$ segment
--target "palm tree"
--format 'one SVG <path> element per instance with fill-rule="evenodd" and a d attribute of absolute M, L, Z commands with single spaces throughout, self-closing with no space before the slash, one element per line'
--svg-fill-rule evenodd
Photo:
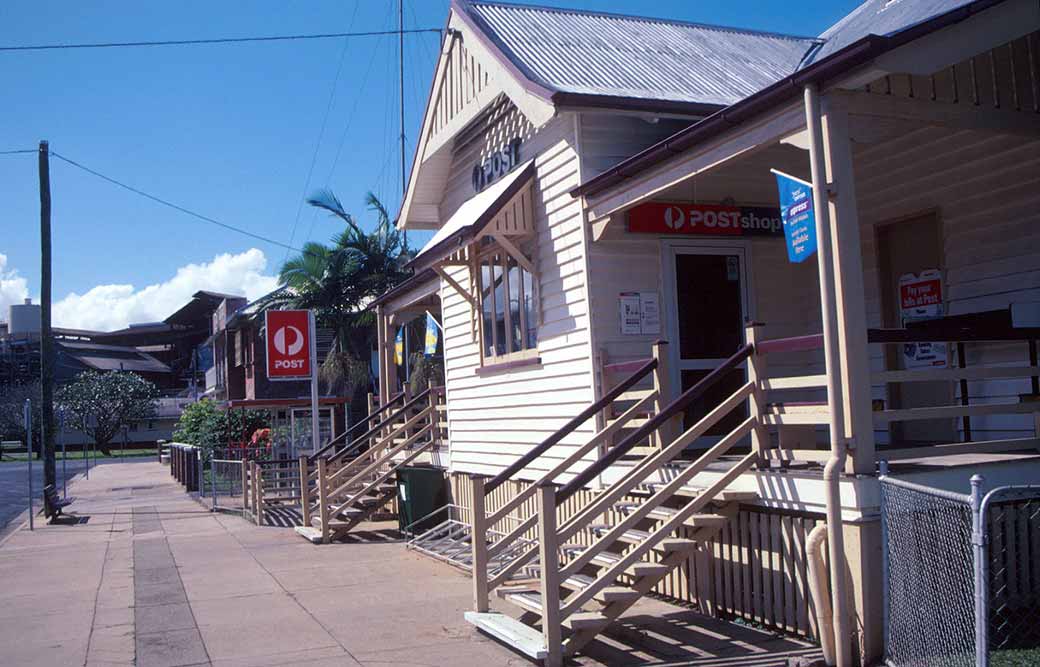
<path fill-rule="evenodd" d="M 367 207 L 378 215 L 376 227 L 372 233 L 365 233 L 331 190 L 321 190 L 308 199 L 308 204 L 329 212 L 345 224 L 345 229 L 334 237 L 331 245 L 307 242 L 301 254 L 287 260 L 279 272 L 279 282 L 286 288 L 270 296 L 261 310 L 272 307 L 313 309 L 319 326 L 334 329 L 336 346 L 322 363 L 321 378 L 329 385 L 352 396 L 364 392 L 373 384 L 370 362 L 370 351 L 375 337 L 374 314 L 365 309 L 371 300 L 408 278 L 411 273 L 404 268 L 412 254 L 404 247 L 401 236 L 391 222 L 387 210 L 374 194 L 369 192 L 366 198 Z"/>

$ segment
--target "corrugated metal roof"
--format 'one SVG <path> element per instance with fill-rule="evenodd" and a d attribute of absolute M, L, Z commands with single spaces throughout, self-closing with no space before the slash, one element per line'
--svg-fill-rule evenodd
<path fill-rule="evenodd" d="M 816 39 L 665 20 L 542 7 L 482 2 L 461 5 L 483 28 L 512 63 L 534 82 L 558 92 L 706 104 L 729 105 L 794 72 L 809 49 L 818 44 Z"/>
<path fill-rule="evenodd" d="M 808 62 L 816 62 L 868 35 L 889 36 L 910 27 L 973 2 L 973 0 L 868 0 L 819 36 L 826 42 L 812 55 Z"/>

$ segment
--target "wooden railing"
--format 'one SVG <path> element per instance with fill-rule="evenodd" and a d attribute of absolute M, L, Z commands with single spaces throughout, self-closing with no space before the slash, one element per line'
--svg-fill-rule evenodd
<path fill-rule="evenodd" d="M 312 463 L 330 452 L 337 453 L 333 449 L 341 442 L 349 443 L 345 449 L 349 449 L 353 446 L 355 442 L 360 443 L 362 438 L 353 438 L 351 436 L 367 425 L 369 426 L 383 413 L 391 408 L 405 397 L 405 392 L 400 392 L 390 399 L 383 405 L 369 410 L 369 416 L 364 420 L 358 422 L 343 433 L 337 436 L 316 452 L 308 457 L 309 462 Z"/>
<path fill-rule="evenodd" d="M 274 460 L 241 460 L 242 475 L 243 506 L 245 513 L 251 515 L 257 525 L 264 525 L 266 507 L 273 505 L 300 504 L 302 499 L 299 471 L 299 462 L 294 459 L 276 459 Z"/>
<path fill-rule="evenodd" d="M 942 419 L 959 419 L 962 441 L 902 448 L 878 448 L 874 458 L 892 460 L 964 453 L 1003 452 L 1040 449 L 1040 419 L 1035 420 L 1034 437 L 973 441 L 972 417 L 991 415 L 1040 414 L 1040 368 L 1037 364 L 1037 341 L 1040 337 L 1040 329 L 976 323 L 970 318 L 951 318 L 951 322 L 936 321 L 904 329 L 868 329 L 868 343 L 878 345 L 900 345 L 923 342 L 952 344 L 955 351 L 956 367 L 875 371 L 869 379 L 873 385 L 940 381 L 957 382 L 960 396 L 956 404 L 909 408 L 871 407 L 874 425 L 883 428 L 892 423 Z M 761 437 L 763 458 L 782 461 L 822 461 L 830 456 L 827 447 L 817 448 L 816 427 L 827 424 L 830 418 L 826 403 L 783 400 L 792 391 L 816 390 L 826 392 L 826 374 L 773 377 L 769 376 L 767 360 L 785 354 L 823 349 L 823 336 L 813 335 L 755 342 L 755 353 L 749 361 L 749 379 L 755 382 L 757 398 L 763 409 L 762 425 L 777 429 L 778 436 L 774 442 L 766 435 Z M 968 382 L 992 379 L 1029 379 L 1031 392 L 1020 396 L 1017 402 L 972 402 Z M 965 344 L 970 343 L 1027 343 L 1025 363 L 968 365 Z M 754 340 L 754 329 L 748 329 L 748 340 Z"/>
<path fill-rule="evenodd" d="M 741 409 L 752 395 L 755 384 L 747 382 L 676 437 L 661 441 L 662 447 L 638 461 L 618 479 L 558 526 L 558 510 L 568 498 L 618 461 L 631 448 L 651 434 L 667 428 L 696 401 L 702 398 L 753 354 L 753 345 L 745 345 L 726 361 L 669 404 L 558 490 L 554 483 L 555 475 L 549 474 L 530 486 L 527 496 L 538 494 L 538 512 L 484 552 L 487 526 L 480 521 L 484 509 L 475 507 L 472 538 L 474 554 L 474 599 L 477 612 L 487 610 L 489 592 L 507 582 L 537 558 L 540 575 L 540 609 L 544 639 L 549 652 L 562 645 L 572 654 L 619 613 L 624 605 L 606 607 L 605 615 L 578 619 L 581 608 L 600 593 L 631 601 L 648 592 L 666 573 L 689 558 L 689 553 L 673 548 L 653 572 L 638 578 L 632 591 L 606 590 L 698 513 L 716 501 L 718 494 L 759 460 L 755 450 L 742 456 L 698 495 L 652 528 L 645 538 L 625 550 L 607 565 L 600 564 L 596 574 L 581 586 L 566 586 L 571 592 L 561 600 L 560 589 L 654 512 L 676 497 L 676 493 L 749 434 L 759 421 L 753 413 L 694 461 L 661 482 L 663 468 L 735 410 Z M 537 525 L 537 544 L 525 549 L 488 579 L 487 559 L 508 545 L 507 540 Z M 628 515 L 597 533 L 593 524 L 602 517 L 610 515 L 619 504 L 645 488 L 653 489 L 649 497 L 635 504 Z M 560 626 L 573 617 L 575 633 L 563 644 Z M 518 505 L 509 502 L 489 519 L 500 520 Z M 474 476 L 474 498 L 482 498 L 482 479 Z M 644 401 L 657 399 L 653 391 Z"/>
<path fill-rule="evenodd" d="M 441 444 L 441 411 L 444 387 L 432 387 L 422 392 L 382 418 L 366 432 L 356 437 L 352 443 L 332 456 L 312 462 L 308 457 L 300 457 L 298 470 L 303 524 L 308 526 L 316 512 L 321 519 L 323 538 L 327 542 L 330 517 L 345 512 L 388 480 L 401 465 L 405 465 Z M 357 451 L 366 444 L 364 451 Z"/>
<path fill-rule="evenodd" d="M 513 527 L 504 534 L 495 528 L 499 523 L 510 520 L 514 511 L 532 499 L 536 492 L 537 484 L 533 484 L 514 496 L 489 516 L 486 511 L 486 496 L 499 486 L 530 465 L 595 416 L 608 410 L 617 402 L 632 403 L 621 415 L 613 419 L 588 440 L 542 476 L 540 482 L 550 483 L 592 453 L 597 453 L 635 417 L 649 412 L 661 397 L 657 389 L 633 395 L 629 390 L 653 375 L 655 388 L 663 382 L 658 376 L 667 374 L 665 342 L 658 342 L 653 345 L 651 359 L 632 362 L 633 372 L 546 439 L 490 480 L 480 475 L 471 476 L 472 486 L 471 530 L 473 557 L 474 604 L 478 611 L 487 611 L 489 593 L 509 577 L 498 577 L 488 582 L 488 559 L 502 556 L 514 549 L 518 540 L 533 530 L 538 517 L 533 516 Z M 629 437 L 629 448 L 640 441 Z M 488 535 L 496 535 L 500 538 L 488 541 Z M 625 452 L 618 446 L 608 451 Z"/>

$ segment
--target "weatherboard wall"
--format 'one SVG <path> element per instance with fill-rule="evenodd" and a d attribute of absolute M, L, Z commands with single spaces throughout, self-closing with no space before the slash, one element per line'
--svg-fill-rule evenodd
<path fill-rule="evenodd" d="M 534 158 L 536 173 L 533 184 L 534 236 L 521 244 L 537 267 L 541 315 L 537 349 L 541 364 L 482 373 L 479 342 L 474 336 L 469 303 L 444 282 L 441 287 L 443 324 L 445 329 L 445 366 L 452 470 L 494 474 L 554 432 L 593 401 L 593 390 L 585 264 L 585 240 L 580 203 L 568 194 L 579 182 L 573 116 L 560 115 L 536 129 L 510 104 L 508 111 L 491 120 L 484 129 L 456 142 L 451 172 L 441 205 L 441 219 L 445 219 L 474 193 L 471 177 L 472 167 L 516 137 L 521 138 L 521 162 Z M 576 431 L 519 477 L 535 478 L 593 435 L 594 422 Z M 469 270 L 463 267 L 448 267 L 448 273 L 464 287 L 469 288 Z"/>
<path fill-rule="evenodd" d="M 885 143 L 859 148 L 854 155 L 864 263 L 868 326 L 881 326 L 883 318 L 876 226 L 889 224 L 932 211 L 940 220 L 944 260 L 945 302 L 949 316 L 1007 308 L 1014 302 L 1040 302 L 1040 155 L 1040 140 L 988 132 L 922 127 L 899 138 L 898 150 Z M 1033 415 L 987 415 L 972 417 L 972 440 L 983 440 L 1034 436 Z M 971 403 L 1016 402 L 1031 391 L 1029 379 L 993 379 L 968 382 Z M 966 343 L 967 365 L 994 364 L 1022 365 L 1028 363 L 1027 343 Z M 871 345 L 872 369 L 882 371 L 884 364 L 882 345 Z M 885 386 L 874 386 L 874 398 L 886 398 Z M 878 442 L 886 442 L 887 430 L 877 429 Z"/>

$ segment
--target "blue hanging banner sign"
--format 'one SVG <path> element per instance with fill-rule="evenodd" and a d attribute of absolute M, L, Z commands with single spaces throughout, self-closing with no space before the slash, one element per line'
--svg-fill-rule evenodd
<path fill-rule="evenodd" d="M 434 317 L 427 311 L 424 354 L 427 356 L 435 355 L 437 350 L 438 340 L 438 325 Z"/>
<path fill-rule="evenodd" d="M 810 257 L 817 251 L 817 239 L 812 184 L 774 169 L 770 169 L 777 179 L 781 217 L 787 245 L 789 261 L 799 264 Z"/>

